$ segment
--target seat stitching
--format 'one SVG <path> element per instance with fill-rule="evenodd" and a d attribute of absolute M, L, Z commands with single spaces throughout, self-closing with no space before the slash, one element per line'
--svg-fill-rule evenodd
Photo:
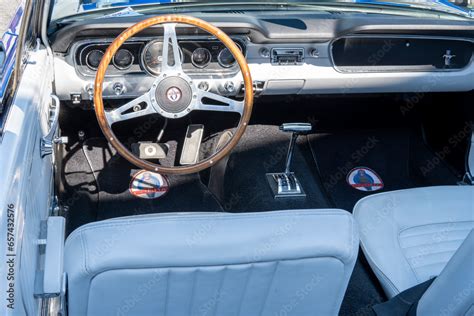
<path fill-rule="evenodd" d="M 169 295 L 169 280 L 171 271 L 172 270 L 168 268 L 166 281 L 165 298 L 165 305 L 164 316 L 168 315 L 167 314 L 168 309 Z"/>
<path fill-rule="evenodd" d="M 402 250 L 400 236 L 400 232 L 399 230 L 397 237 L 398 245 L 402 254 L 403 259 L 407 262 L 406 263 L 410 269 L 413 273 L 418 284 L 419 283 L 421 282 L 419 276 L 414 268 L 407 258 L 405 253 Z"/>
<path fill-rule="evenodd" d="M 243 300 L 245 296 L 247 289 L 249 281 L 250 278 L 253 272 L 253 269 L 254 265 L 252 262 L 250 265 L 249 271 L 248 271 L 246 279 L 243 290 L 240 300 L 239 308 L 238 311 L 237 316 L 240 316 L 242 306 L 243 302 Z"/>
<path fill-rule="evenodd" d="M 87 244 L 85 238 L 85 234 L 83 233 L 81 233 L 81 244 L 84 254 L 84 270 L 87 274 L 91 274 L 88 268 L 88 262 L 89 258 L 87 248 Z"/>
<path fill-rule="evenodd" d="M 213 315 L 215 316 L 217 312 L 219 304 L 222 299 L 222 291 L 223 285 L 227 271 L 227 266 L 224 266 L 224 268 L 222 274 L 223 275 L 219 283 L 219 287 L 217 293 L 216 302 Z"/>
<path fill-rule="evenodd" d="M 440 225 L 453 224 L 453 223 L 457 224 L 468 223 L 473 223 L 474 225 L 474 221 L 467 220 L 467 221 L 444 222 L 433 223 L 420 225 L 408 227 L 401 230 L 400 229 L 400 234 L 408 230 L 424 227 Z M 469 228 L 466 228 L 462 229 L 456 229 L 450 230 L 447 232 L 453 232 L 465 230 L 470 230 Z M 405 237 L 419 236 L 415 234 L 416 235 L 409 235 Z M 418 235 L 429 234 L 433 234 L 431 233 L 422 233 Z"/>
<path fill-rule="evenodd" d="M 450 260 L 444 260 L 442 261 L 438 261 L 433 263 L 417 266 L 419 268 L 423 268 L 431 266 L 433 266 L 441 264 L 445 264 Z"/>
<path fill-rule="evenodd" d="M 260 311 L 259 315 L 263 315 L 262 314 L 264 310 L 272 287 L 276 274 L 280 261 L 276 261 L 275 263 L 275 267 L 272 273 L 272 276 L 263 301 L 262 307 Z"/>
<path fill-rule="evenodd" d="M 242 215 L 231 215 L 223 216 L 221 215 L 201 217 L 187 217 L 193 215 L 188 215 L 180 217 L 169 217 L 138 219 L 133 218 L 133 216 L 125 222 L 121 220 L 104 220 L 103 223 L 97 222 L 85 225 L 79 228 L 70 235 L 77 233 L 100 228 L 120 227 L 132 224 L 136 225 L 139 224 L 149 224 L 152 222 L 196 222 L 210 219 L 226 221 L 231 220 L 233 221 L 237 219 L 259 219 L 264 220 L 269 218 L 290 217 L 301 216 L 310 217 L 331 216 L 335 215 L 337 216 L 351 218 L 351 215 L 347 211 L 343 211 L 344 213 L 339 212 L 318 214 L 319 213 L 306 214 L 302 213 L 284 214 L 274 214 L 266 216 L 262 215 L 250 215 L 246 216 Z"/>
<path fill-rule="evenodd" d="M 446 253 L 452 253 L 456 252 L 456 250 L 460 247 L 456 247 L 455 249 L 446 250 L 435 252 L 433 252 L 419 256 L 407 257 L 407 259 L 419 258 L 426 257 L 432 255 L 436 255 Z"/>
<path fill-rule="evenodd" d="M 460 239 L 457 239 L 442 241 L 435 243 L 426 243 L 413 246 L 402 248 L 404 250 L 409 250 L 417 248 L 425 248 L 425 247 L 430 245 L 434 246 L 438 246 L 444 243 L 450 243 L 454 242 L 463 241 L 466 239 L 464 238 Z M 457 250 L 457 247 L 456 248 Z"/>
<path fill-rule="evenodd" d="M 356 242 L 355 237 L 356 224 L 354 219 L 352 219 L 351 222 L 351 230 L 350 234 L 351 238 L 351 253 L 348 259 L 348 261 L 350 261 L 354 258 L 353 257 L 358 255 L 359 245 L 358 246 L 360 237 L 359 239 L 358 237 Z M 357 247 L 354 247 L 356 243 L 357 243 Z"/>
<path fill-rule="evenodd" d="M 387 195 L 403 195 L 407 192 L 411 193 L 412 192 L 417 192 L 424 191 L 429 188 L 432 190 L 428 190 L 428 194 L 432 195 L 433 194 L 431 191 L 437 190 L 440 190 L 444 188 L 451 188 L 449 189 L 461 188 L 460 186 L 452 185 L 444 185 L 442 186 L 425 187 L 413 188 L 403 189 L 399 190 L 384 192 L 377 193 L 363 198 L 358 201 L 355 206 L 356 207 L 360 204 L 366 200 L 374 199 L 378 199 L 380 197 Z"/>
<path fill-rule="evenodd" d="M 145 267 L 118 267 L 107 269 L 98 270 L 93 276 L 94 278 L 98 275 L 109 271 L 124 270 L 131 270 L 152 269 L 156 269 L 177 268 L 204 268 L 226 266 L 238 266 L 250 264 L 254 263 L 255 264 L 274 263 L 280 261 L 284 262 L 288 262 L 304 260 L 318 259 L 323 258 L 330 259 L 334 259 L 340 262 L 344 265 L 348 264 L 340 258 L 334 256 L 326 255 L 319 255 L 317 256 L 312 256 L 295 258 L 287 259 L 280 259 L 276 258 L 271 260 L 251 262 L 232 263 L 228 263 L 205 265 L 201 265 L 181 266 L 177 265 L 153 267 L 149 266 Z"/>
<path fill-rule="evenodd" d="M 197 275 L 197 273 L 200 267 L 197 267 L 197 268 L 193 270 L 193 278 L 192 289 L 190 299 L 188 315 L 192 315 L 193 306 L 194 304 L 195 287 Z"/>

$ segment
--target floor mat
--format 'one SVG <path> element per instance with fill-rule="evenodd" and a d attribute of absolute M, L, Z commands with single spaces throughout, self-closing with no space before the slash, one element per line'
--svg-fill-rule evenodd
<path fill-rule="evenodd" d="M 222 207 L 213 196 L 201 182 L 198 175 L 174 176 L 167 176 L 170 185 L 169 192 L 165 195 L 157 199 L 144 199 L 133 196 L 129 190 L 132 177 L 139 170 L 117 154 L 103 138 L 93 138 L 85 141 L 81 149 L 76 152 L 66 163 L 65 178 L 68 183 L 75 183 L 74 190 L 83 190 L 85 186 L 89 187 L 93 186 L 96 190 L 92 194 L 95 198 L 96 218 L 91 220 L 100 220 L 122 216 L 168 212 L 188 212 L 221 211 Z M 80 215 L 85 211 L 76 208 L 84 206 L 77 203 L 77 207 L 70 208 L 71 221 L 81 225 L 85 223 Z M 69 166 L 74 161 L 74 170 Z M 88 175 L 87 181 L 80 180 Z"/>
<path fill-rule="evenodd" d="M 450 184 L 456 184 L 457 178 L 436 154 L 432 153 L 423 143 L 421 137 L 406 127 L 398 129 L 388 129 L 345 131 L 335 133 L 317 134 L 309 136 L 311 146 L 325 189 L 336 206 L 351 211 L 356 202 L 364 197 L 375 193 L 422 186 Z M 383 181 L 383 189 L 376 191 L 361 191 L 352 187 L 347 183 L 346 178 L 349 172 L 355 167 L 366 167 L 376 172 Z"/>
<path fill-rule="evenodd" d="M 286 157 L 291 134 L 281 132 L 277 126 L 263 125 L 250 125 L 239 143 L 230 156 L 225 177 L 225 197 L 224 208 L 233 212 L 243 212 L 316 208 L 327 208 L 329 205 L 322 189 L 313 163 L 310 149 L 306 141 L 306 137 L 302 136 L 295 150 L 290 170 L 295 173 L 307 195 L 307 198 L 299 198 L 275 199 L 267 182 L 266 173 L 279 172 L 284 171 Z"/>

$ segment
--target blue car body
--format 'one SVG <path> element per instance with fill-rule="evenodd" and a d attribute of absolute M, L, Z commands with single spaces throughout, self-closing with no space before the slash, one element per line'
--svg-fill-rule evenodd
<path fill-rule="evenodd" d="M 21 20 L 23 16 L 24 9 L 22 3 L 18 8 L 15 15 L 10 24 L 7 30 L 2 37 L 2 42 L 6 53 L 5 60 L 0 70 L 0 74 L 2 74 L 0 84 L 0 103 L 1 105 L 5 96 L 8 85 L 11 79 L 15 63 L 15 56 L 18 37 Z M 1 112 L 1 106 L 0 108 L 0 114 Z"/>

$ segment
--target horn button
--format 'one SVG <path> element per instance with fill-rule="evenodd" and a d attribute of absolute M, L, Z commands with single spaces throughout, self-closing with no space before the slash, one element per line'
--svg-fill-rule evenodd
<path fill-rule="evenodd" d="M 166 113 L 174 115 L 181 113 L 187 109 L 190 105 L 192 101 L 193 92 L 191 87 L 189 83 L 184 79 L 180 77 L 167 77 L 160 81 L 156 88 L 155 93 L 155 97 L 156 105 L 159 107 L 158 111 L 162 114 L 166 114 Z"/>

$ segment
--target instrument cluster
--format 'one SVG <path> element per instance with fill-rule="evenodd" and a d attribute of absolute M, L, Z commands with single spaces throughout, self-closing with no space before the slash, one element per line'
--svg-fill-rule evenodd
<path fill-rule="evenodd" d="M 178 40 L 183 70 L 191 74 L 195 73 L 199 74 L 234 73 L 239 69 L 233 56 L 223 43 L 214 39 L 182 39 Z M 161 70 L 163 43 L 161 39 L 154 39 L 150 40 L 136 40 L 125 42 L 115 55 L 107 70 L 107 76 L 145 73 L 154 76 L 158 76 Z M 94 76 L 104 54 L 111 42 L 92 42 L 88 41 L 81 44 L 77 49 L 75 64 L 79 72 L 86 76 Z M 233 39 L 245 55 L 245 47 L 243 39 Z M 171 46 L 168 53 L 172 54 Z"/>

